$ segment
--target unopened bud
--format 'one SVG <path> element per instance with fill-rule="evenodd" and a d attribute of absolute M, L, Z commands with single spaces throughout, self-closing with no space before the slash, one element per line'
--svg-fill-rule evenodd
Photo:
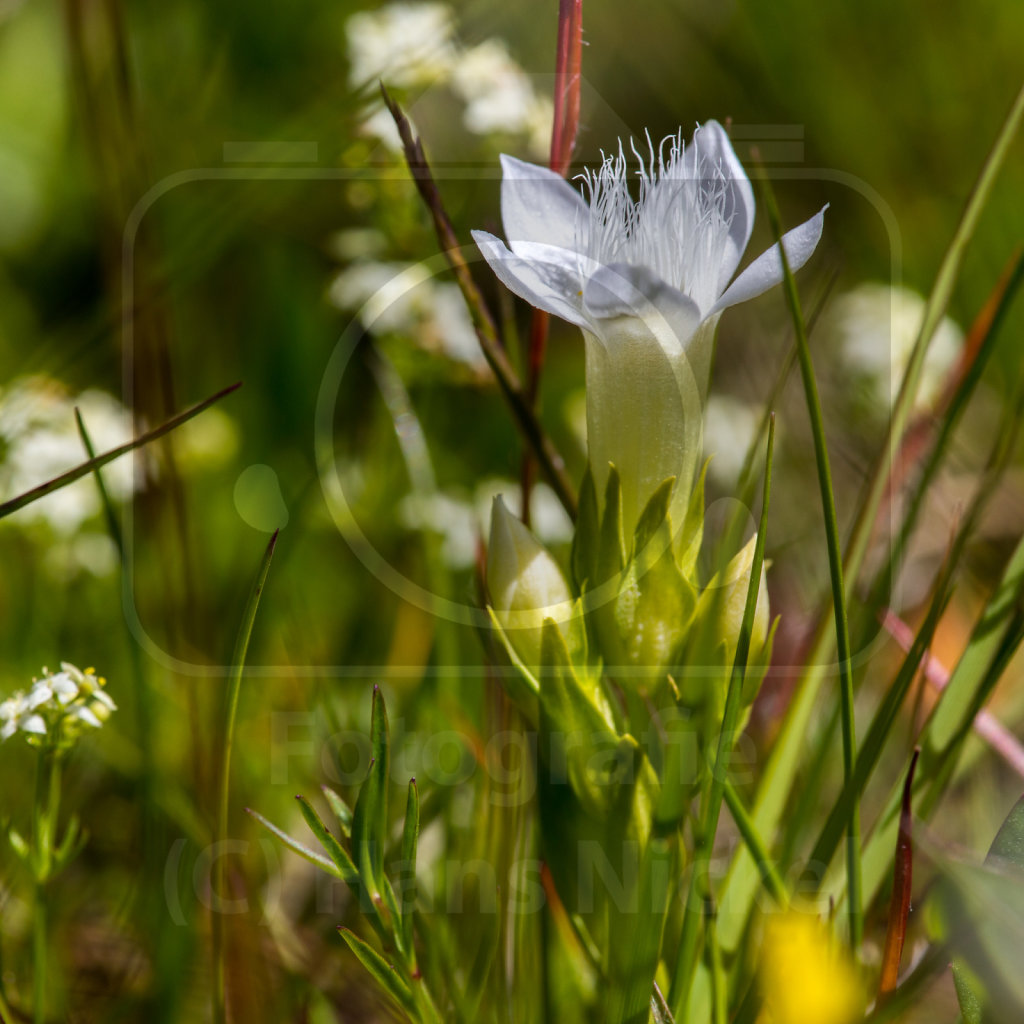
<path fill-rule="evenodd" d="M 492 505 L 490 536 L 487 563 L 487 583 L 494 612 L 526 666 L 535 671 L 540 664 L 542 626 L 545 619 L 550 618 L 561 625 L 570 619 L 572 608 L 571 594 L 558 564 L 521 521 L 510 513 L 499 495 Z"/>

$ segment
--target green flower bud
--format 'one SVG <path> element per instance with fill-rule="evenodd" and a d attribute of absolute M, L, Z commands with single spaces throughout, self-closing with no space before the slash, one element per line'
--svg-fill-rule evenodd
<path fill-rule="evenodd" d="M 555 560 L 518 518 L 512 515 L 499 495 L 493 502 L 486 576 L 492 606 L 499 622 L 526 666 L 536 672 L 541 663 L 541 639 L 544 620 L 551 617 L 564 631 L 572 613 L 572 598 L 564 577 Z"/>

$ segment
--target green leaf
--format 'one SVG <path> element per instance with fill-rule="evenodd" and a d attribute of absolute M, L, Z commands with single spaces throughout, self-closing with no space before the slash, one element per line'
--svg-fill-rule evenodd
<path fill-rule="evenodd" d="M 341 832 L 347 838 L 351 837 L 352 817 L 352 811 L 342 796 L 329 786 L 323 784 L 321 788 L 332 810 L 338 819 Z"/>
<path fill-rule="evenodd" d="M 662 482 L 647 503 L 639 519 L 634 533 L 633 546 L 631 554 L 634 559 L 643 558 L 647 548 L 662 533 L 662 529 L 669 517 L 669 507 L 676 480 L 673 475 Z M 656 558 L 648 560 L 653 561 L 660 557 L 661 551 L 659 546 Z"/>
<path fill-rule="evenodd" d="M 601 711 L 584 690 L 573 670 L 564 638 L 554 620 L 546 619 L 543 625 L 540 729 L 543 748 L 553 763 L 566 770 L 570 786 L 587 813 L 600 821 L 607 815 L 632 764 L 635 740 L 619 737 Z"/>
<path fill-rule="evenodd" d="M 352 877 L 359 881 L 353 867 L 350 872 L 343 871 L 339 865 L 326 856 L 308 847 L 296 840 L 253 809 L 246 807 L 246 812 L 264 828 L 275 836 L 289 849 L 334 877 L 349 884 Z"/>
<path fill-rule="evenodd" d="M 626 561 L 626 554 L 623 536 L 621 490 L 619 473 L 614 465 L 610 465 L 606 488 L 604 514 L 601 524 L 597 557 L 597 578 L 594 582 L 600 586 L 620 573 Z"/>
<path fill-rule="evenodd" d="M 360 874 L 349 855 L 329 830 L 315 810 L 305 797 L 298 794 L 297 798 L 303 817 L 337 869 L 335 873 L 358 892 L 362 889 Z"/>
<path fill-rule="evenodd" d="M 1021 798 L 1014 806 L 1000 828 L 989 850 L 988 859 L 996 858 L 1008 861 L 1018 868 L 1024 869 L 1024 798 Z"/>
<path fill-rule="evenodd" d="M 612 941 L 610 953 L 606 1020 L 611 1024 L 647 1024 L 659 959 L 666 912 L 670 902 L 668 896 L 675 858 L 672 843 L 665 839 L 650 839 L 643 853 L 635 881 L 635 887 L 624 901 L 612 899 L 610 903 L 610 933 Z"/>
<path fill-rule="evenodd" d="M 540 682 L 522 660 L 501 624 L 493 608 L 487 605 L 487 612 L 492 624 L 492 628 L 515 671 L 514 673 L 505 672 L 502 676 L 502 683 L 509 697 L 531 725 L 536 725 L 538 717 L 538 700 L 540 692 Z"/>
<path fill-rule="evenodd" d="M 981 982 L 963 961 L 958 958 L 953 961 L 951 968 L 958 1003 L 963 1020 L 963 1024 L 984 1024 L 983 1009 L 983 1000 L 979 994 L 981 990 Z"/>
<path fill-rule="evenodd" d="M 356 957 L 384 990 L 402 1007 L 408 1012 L 415 1013 L 415 1004 L 411 990 L 397 972 L 394 966 L 388 962 L 368 944 L 344 926 L 339 926 L 338 931 Z"/>
<path fill-rule="evenodd" d="M 379 686 L 374 686 L 371 725 L 371 738 L 372 758 L 368 775 L 360 788 L 353 815 L 352 830 L 353 855 L 364 883 L 368 887 L 375 902 L 384 895 L 385 885 L 383 861 L 388 834 L 389 735 L 386 708 Z"/>
<path fill-rule="evenodd" d="M 405 949 L 411 951 L 413 947 L 413 925 L 417 894 L 416 871 L 416 862 L 419 831 L 419 807 L 418 792 L 415 777 L 409 781 L 406 809 L 402 836 L 400 884 L 398 905 L 401 918 Z"/>
<path fill-rule="evenodd" d="M 677 560 L 680 570 L 687 579 L 695 581 L 698 558 L 702 544 L 705 516 L 705 480 L 708 466 L 711 458 L 705 460 L 695 487 L 691 493 L 685 518 L 676 540 Z"/>
<path fill-rule="evenodd" d="M 599 513 L 596 489 L 592 472 L 588 463 L 581 483 L 578 500 L 578 517 L 573 537 L 570 561 L 571 571 L 577 594 L 581 593 L 588 582 L 595 583 L 600 531 Z"/>

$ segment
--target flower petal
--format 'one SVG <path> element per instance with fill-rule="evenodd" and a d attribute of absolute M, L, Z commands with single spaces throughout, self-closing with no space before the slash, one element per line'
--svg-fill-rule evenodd
<path fill-rule="evenodd" d="M 20 730 L 27 733 L 39 735 L 45 735 L 47 730 L 44 719 L 39 714 L 33 714 L 20 720 L 19 726 Z"/>
<path fill-rule="evenodd" d="M 784 276 L 780 251 L 777 243 L 758 257 L 742 272 L 723 294 L 713 308 L 712 314 L 761 294 L 782 281 Z M 782 239 L 790 269 L 794 273 L 804 265 L 814 251 L 822 235 L 824 211 L 828 208 L 826 204 L 819 213 L 798 227 L 786 233 Z"/>
<path fill-rule="evenodd" d="M 590 326 L 582 310 L 582 282 L 575 254 L 558 247 L 536 243 L 519 243 L 519 254 L 513 253 L 498 237 L 482 231 L 473 231 L 472 235 L 483 256 L 500 280 L 514 293 L 536 307 L 585 329 Z"/>
<path fill-rule="evenodd" d="M 734 274 L 751 236 L 755 213 L 755 203 L 753 191 L 743 166 L 737 158 L 725 129 L 717 121 L 711 120 L 699 127 L 694 133 L 687 164 L 688 176 L 695 178 L 707 177 L 709 169 L 714 168 L 724 183 L 724 193 L 719 201 L 719 207 L 729 227 L 729 237 L 726 252 L 722 261 L 717 292 L 722 292 Z"/>
<path fill-rule="evenodd" d="M 511 248 L 515 251 L 517 242 L 540 242 L 568 249 L 586 251 L 585 234 L 589 227 L 589 208 L 581 196 L 563 177 L 544 167 L 524 162 L 506 155 L 501 155 L 503 174 L 501 190 L 501 204 L 503 227 Z"/>
<path fill-rule="evenodd" d="M 626 318 L 640 319 L 645 325 L 645 329 L 656 336 L 669 353 L 682 352 L 701 319 L 700 311 L 693 300 L 661 279 L 645 267 L 623 263 L 613 263 L 595 269 L 585 285 L 583 299 L 584 307 L 599 337 L 603 334 L 602 325 Z"/>

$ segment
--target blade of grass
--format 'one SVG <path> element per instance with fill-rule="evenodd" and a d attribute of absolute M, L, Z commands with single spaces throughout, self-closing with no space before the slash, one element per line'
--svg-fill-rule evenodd
<path fill-rule="evenodd" d="M 977 318 L 969 336 L 962 365 L 958 369 L 944 415 L 926 456 L 906 509 L 898 536 L 891 546 L 890 558 L 881 566 L 872 585 L 868 602 L 869 609 L 888 602 L 888 591 L 894 571 L 894 562 L 907 547 L 932 481 L 950 447 L 950 441 L 995 347 L 1001 327 L 1024 278 L 1024 254 L 1019 249 L 1005 270 L 996 288 Z M 891 479 L 888 489 L 890 493 L 896 489 L 896 481 Z"/>
<path fill-rule="evenodd" d="M 1024 778 L 1024 748 L 1013 733 L 1003 725 L 1001 721 L 992 714 L 984 710 L 976 716 L 973 725 L 975 730 L 1018 776 Z M 883 627 L 908 654 L 913 641 L 913 634 L 909 627 L 890 610 L 886 608 L 883 618 Z M 926 655 L 921 664 L 925 681 L 939 693 L 948 685 L 950 673 L 934 656 Z"/>
<path fill-rule="evenodd" d="M 0 515 L 1 519 L 105 466 L 123 455 L 159 439 L 241 387 L 241 382 L 237 382 L 177 415 L 155 428 L 122 445 L 108 451 L 22 494 L 0 504 Z"/>
<path fill-rule="evenodd" d="M 735 824 L 742 838 L 759 869 L 767 892 L 778 905 L 780 909 L 786 909 L 789 904 L 789 894 L 775 864 L 772 860 L 764 843 L 753 824 L 748 811 L 732 783 L 727 780 L 724 789 L 724 799 Z"/>
<path fill-rule="evenodd" d="M 236 640 L 228 686 L 222 736 L 217 827 L 215 840 L 218 844 L 225 842 L 227 837 L 230 782 L 230 767 L 241 682 L 253 626 L 280 531 L 275 531 L 268 544 L 244 612 Z M 226 971 L 224 937 L 224 915 L 211 906 L 212 920 L 212 952 L 214 963 L 214 981 L 212 997 L 213 1017 L 215 1024 L 226 1024 Z M 214 860 L 213 894 L 223 899 L 225 872 L 224 855 L 220 855 Z"/>
<path fill-rule="evenodd" d="M 834 854 L 842 821 L 852 800 L 859 799 L 881 756 L 883 748 L 919 667 L 922 663 L 949 597 L 954 573 L 978 522 L 1006 467 L 1014 448 L 1019 426 L 1014 412 L 1008 412 L 989 457 L 982 483 L 977 490 L 952 542 L 933 589 L 933 597 L 928 613 L 904 663 L 877 710 L 858 756 L 852 784 L 845 788 L 822 829 L 811 856 L 811 864 L 828 864 Z M 1014 401 L 1009 408 L 1017 408 Z"/>
<path fill-rule="evenodd" d="M 1024 115 L 1024 87 L 1017 96 L 984 163 L 944 257 L 927 305 L 919 335 L 896 403 L 886 442 L 881 452 L 865 500 L 861 503 L 845 557 L 845 578 L 850 586 L 858 578 L 867 550 L 868 537 L 884 495 L 896 441 L 902 437 L 910 413 L 927 347 L 948 303 L 969 242 Z M 789 802 L 792 787 L 797 774 L 810 717 L 829 666 L 826 662 L 833 648 L 826 612 L 806 663 L 807 668 L 793 696 L 762 775 L 751 816 L 761 836 L 772 837 Z M 738 949 L 759 882 L 756 867 L 743 850 L 729 869 L 720 898 L 721 916 L 719 934 L 725 951 Z"/>
<path fill-rule="evenodd" d="M 775 419 L 773 415 L 769 421 L 761 512 L 739 637 L 727 691 L 723 717 L 703 822 L 694 824 L 696 845 L 675 968 L 669 994 L 669 1003 L 676 1019 L 684 1020 L 697 958 L 698 934 L 701 916 L 700 909 L 711 896 L 708 870 L 727 779 L 727 762 L 736 738 L 736 726 L 740 710 L 740 701 L 763 566 L 774 447 Z"/>
<path fill-rule="evenodd" d="M 782 232 L 780 219 L 773 192 L 765 179 L 763 190 L 767 212 L 778 245 L 784 277 L 784 288 L 793 321 L 805 398 L 811 425 L 828 555 L 840 680 L 841 722 L 844 783 L 849 784 L 853 775 L 856 755 L 852 666 L 842 559 L 834 494 L 822 410 L 798 293 L 782 241 Z M 856 958 L 862 940 L 863 926 L 860 890 L 859 805 L 855 803 L 850 809 L 846 820 L 849 927 L 850 946 Z"/>

